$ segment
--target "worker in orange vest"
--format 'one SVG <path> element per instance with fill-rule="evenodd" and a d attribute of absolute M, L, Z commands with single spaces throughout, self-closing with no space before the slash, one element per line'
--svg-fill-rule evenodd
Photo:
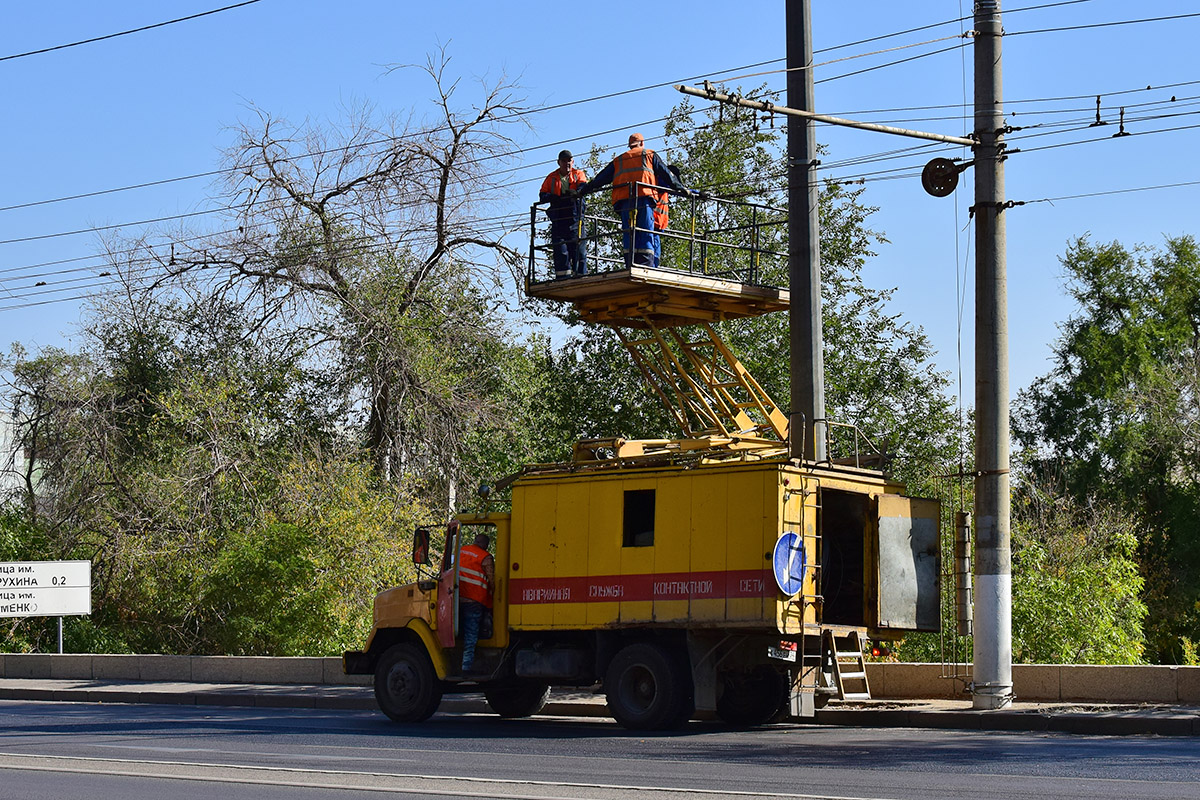
<path fill-rule="evenodd" d="M 594 178 L 586 183 L 579 191 L 583 194 L 612 183 L 612 202 L 621 222 L 626 266 L 634 264 L 654 266 L 654 230 L 653 211 L 657 201 L 658 187 L 684 192 L 691 192 L 671 174 L 658 154 L 644 146 L 644 137 L 638 132 L 628 138 L 628 150 L 619 155 Z"/>
<path fill-rule="evenodd" d="M 588 180 L 584 171 L 573 168 L 573 154 L 568 150 L 562 150 L 558 156 L 558 169 L 550 173 L 544 180 L 539 192 L 540 202 L 548 203 L 547 214 L 551 223 L 551 240 L 555 277 L 559 279 L 586 274 L 586 246 L 582 239 L 582 229 L 584 213 L 584 200 L 575 193 Z"/>
<path fill-rule="evenodd" d="M 471 673 L 474 661 L 477 642 L 480 638 L 487 639 L 492 637 L 492 614 L 495 566 L 493 557 L 488 551 L 490 537 L 485 533 L 478 533 L 471 545 L 464 546 L 460 552 L 459 575 L 459 607 L 460 619 L 463 635 L 462 675 Z"/>
<path fill-rule="evenodd" d="M 658 267 L 661 260 L 662 243 L 660 233 L 668 228 L 669 220 L 669 193 L 661 188 L 656 195 L 656 203 L 653 213 L 654 228 L 655 232 L 652 241 L 654 254 L 653 259 L 653 266 Z M 682 183 L 679 166 L 670 163 L 667 168 L 677 182 Z"/>

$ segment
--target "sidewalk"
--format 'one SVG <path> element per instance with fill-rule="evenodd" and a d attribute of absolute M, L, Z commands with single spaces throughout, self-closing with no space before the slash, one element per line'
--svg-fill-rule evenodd
<path fill-rule="evenodd" d="M 817 712 L 815 724 L 845 726 L 931 728 L 1002 731 L 1050 731 L 1094 735 L 1127 735 L 1200 736 L 1200 706 L 1140 704 L 1016 703 L 1010 708 L 996 711 L 974 711 L 968 701 L 936 700 L 878 700 L 858 703 L 833 703 Z M 255 684 L 0 678 L 0 700 L 45 700 L 71 702 L 124 703 L 362 710 L 377 710 L 371 687 L 358 685 Z M 543 715 L 608 717 L 603 696 L 588 691 L 554 690 Z M 480 693 L 445 696 L 439 713 L 490 713 Z"/>

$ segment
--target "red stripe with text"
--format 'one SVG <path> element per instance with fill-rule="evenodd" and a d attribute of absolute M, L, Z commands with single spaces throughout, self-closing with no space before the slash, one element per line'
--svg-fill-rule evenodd
<path fill-rule="evenodd" d="M 509 603 L 514 605 L 529 604 L 593 602 L 634 602 L 638 601 L 755 598 L 772 596 L 776 593 L 771 569 L 723 571 L 543 578 L 515 578 L 510 580 Z"/>

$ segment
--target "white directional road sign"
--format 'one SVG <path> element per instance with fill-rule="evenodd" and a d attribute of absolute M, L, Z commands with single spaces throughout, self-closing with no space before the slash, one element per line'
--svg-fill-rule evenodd
<path fill-rule="evenodd" d="M 91 562 L 86 560 L 66 561 L 12 562 L 0 562 L 0 617 L 56 616 L 87 615 L 91 613 Z"/>

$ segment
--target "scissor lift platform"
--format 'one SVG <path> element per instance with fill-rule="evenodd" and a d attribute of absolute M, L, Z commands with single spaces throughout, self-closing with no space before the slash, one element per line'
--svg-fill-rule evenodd
<path fill-rule="evenodd" d="M 746 283 L 734 279 L 638 265 L 622 269 L 579 277 L 526 283 L 527 294 L 534 297 L 572 303 L 584 321 L 614 326 L 646 328 L 650 322 L 654 327 L 664 328 L 756 316 L 789 308 L 789 292 L 785 289 Z"/>

